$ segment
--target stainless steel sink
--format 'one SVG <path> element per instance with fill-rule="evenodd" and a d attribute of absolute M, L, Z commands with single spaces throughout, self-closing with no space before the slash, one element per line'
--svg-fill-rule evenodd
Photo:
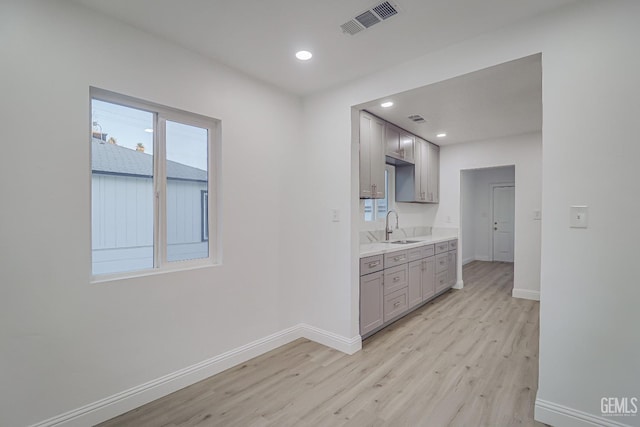
<path fill-rule="evenodd" d="M 405 244 L 420 243 L 420 241 L 410 240 L 396 240 L 398 241 L 393 241 L 388 243 L 397 244 Z"/>

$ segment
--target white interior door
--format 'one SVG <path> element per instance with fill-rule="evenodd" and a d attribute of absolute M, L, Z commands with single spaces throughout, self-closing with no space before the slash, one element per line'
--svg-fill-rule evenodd
<path fill-rule="evenodd" d="M 506 186 L 502 187 L 493 187 L 493 261 L 514 262 L 514 226 L 515 204 L 515 192 L 513 186 Z"/>

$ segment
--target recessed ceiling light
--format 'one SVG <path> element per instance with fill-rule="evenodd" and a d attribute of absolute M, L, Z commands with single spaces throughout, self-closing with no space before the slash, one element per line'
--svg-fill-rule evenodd
<path fill-rule="evenodd" d="M 394 103 L 390 101 L 386 101 L 388 102 L 384 102 L 379 105 L 384 108 L 388 108 L 394 105 Z"/>
<path fill-rule="evenodd" d="M 447 136 L 447 134 L 445 133 L 440 133 L 436 135 L 438 138 L 442 138 Z"/>
<path fill-rule="evenodd" d="M 308 51 L 302 50 L 303 51 L 299 51 L 295 54 L 298 59 L 304 61 L 306 61 L 312 58 L 312 53 Z"/>
<path fill-rule="evenodd" d="M 144 131 L 148 133 L 153 133 L 153 129 L 149 128 L 144 129 Z"/>

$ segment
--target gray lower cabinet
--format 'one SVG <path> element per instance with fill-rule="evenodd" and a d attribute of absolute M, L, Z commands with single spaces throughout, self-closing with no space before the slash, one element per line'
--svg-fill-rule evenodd
<path fill-rule="evenodd" d="M 385 323 L 404 313 L 404 312 L 408 310 L 408 291 L 407 287 L 404 287 L 384 296 L 384 321 Z"/>
<path fill-rule="evenodd" d="M 431 256 L 422 260 L 424 268 L 422 274 L 422 298 L 424 302 L 432 298 L 436 294 L 435 261 L 435 257 Z"/>
<path fill-rule="evenodd" d="M 454 286 L 457 282 L 457 250 L 453 250 L 448 252 L 449 257 L 448 262 L 448 275 L 449 285 Z"/>
<path fill-rule="evenodd" d="M 410 308 L 414 307 L 422 302 L 422 278 L 423 274 L 424 264 L 423 260 L 418 260 L 409 263 L 408 272 L 408 295 L 409 299 L 408 303 Z"/>
<path fill-rule="evenodd" d="M 383 325 L 383 280 L 384 274 L 382 270 L 378 272 L 369 274 L 360 277 L 360 334 L 363 336 L 379 327 Z"/>
<path fill-rule="evenodd" d="M 360 335 L 366 337 L 407 312 L 446 290 L 456 283 L 457 267 L 457 239 L 440 243 L 363 258 L 360 261 Z"/>
<path fill-rule="evenodd" d="M 435 257 L 431 256 L 420 260 L 409 263 L 409 284 L 408 288 L 409 294 L 409 308 L 412 308 L 431 298 L 435 295 Z"/>
<path fill-rule="evenodd" d="M 450 287 L 450 286 L 448 278 L 448 270 L 444 271 L 436 274 L 436 293 L 439 293 L 445 290 Z"/>

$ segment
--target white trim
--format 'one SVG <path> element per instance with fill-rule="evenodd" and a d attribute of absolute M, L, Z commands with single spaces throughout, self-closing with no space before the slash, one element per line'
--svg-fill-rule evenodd
<path fill-rule="evenodd" d="M 32 425 L 31 427 L 81 427 L 98 424 L 207 378 L 300 338 L 306 338 L 310 340 L 348 354 L 353 354 L 362 348 L 361 336 L 357 336 L 349 339 L 325 330 L 304 324 L 298 324 L 219 355 L 153 380 L 81 407 L 53 417 Z"/>
<path fill-rule="evenodd" d="M 472 257 L 462 260 L 462 264 L 463 266 L 476 260 L 475 257 Z"/>
<path fill-rule="evenodd" d="M 609 418 L 598 416 L 540 399 L 536 399 L 535 406 L 535 420 L 547 424 L 555 426 L 572 427 L 605 426 L 603 427 L 631 427 L 627 424 L 621 423 Z"/>
<path fill-rule="evenodd" d="M 456 282 L 456 284 L 451 288 L 456 289 L 463 289 L 464 285 L 464 283 L 462 279 L 461 279 Z"/>
<path fill-rule="evenodd" d="M 514 298 L 518 298 L 532 300 L 540 301 L 540 293 L 539 291 L 535 291 L 523 289 L 518 289 L 514 288 L 512 291 L 512 297 Z"/>
<path fill-rule="evenodd" d="M 304 324 L 298 325 L 302 328 L 301 332 L 303 337 L 315 342 L 325 345 L 347 354 L 351 355 L 362 349 L 362 338 L 358 335 L 350 339 L 310 325 Z"/>

